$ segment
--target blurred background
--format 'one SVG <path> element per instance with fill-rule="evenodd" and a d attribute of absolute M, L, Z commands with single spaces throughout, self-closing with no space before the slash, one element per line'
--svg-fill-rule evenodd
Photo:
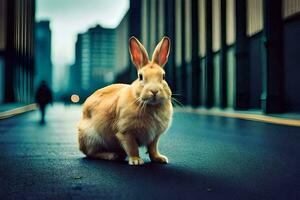
<path fill-rule="evenodd" d="M 161 0 L 75 0 L 0 0 L 0 105 L 17 104 L 29 104 L 34 102 L 34 94 L 43 79 L 52 90 L 56 101 L 61 101 L 67 104 L 83 102 L 87 96 L 97 89 L 116 82 L 129 83 L 136 78 L 136 71 L 131 63 L 128 50 L 128 38 L 135 35 L 144 45 L 151 56 L 156 45 L 164 35 L 170 37 L 172 44 L 168 63 L 165 68 L 169 84 L 178 99 L 183 105 L 195 107 L 241 110 L 257 110 L 267 113 L 300 113 L 300 55 L 300 0 L 294 0 Z"/>
<path fill-rule="evenodd" d="M 188 199 L 255 199 L 274 200 L 279 199 L 300 200 L 300 194 L 300 52 L 300 0 L 0 0 L 0 199 Z M 140 155 L 145 161 L 145 167 L 131 168 L 124 162 L 111 162 L 89 159 L 79 151 L 76 125 L 81 118 L 82 102 L 97 89 L 116 82 L 130 83 L 137 78 L 137 72 L 130 60 L 127 42 L 131 36 L 138 37 L 151 56 L 157 43 L 166 35 L 171 39 L 171 50 L 168 63 L 165 67 L 167 80 L 178 102 L 184 106 L 175 109 L 172 126 L 160 139 L 159 150 L 170 159 L 170 165 L 164 166 L 151 163 L 145 147 L 140 149 Z M 103 151 L 111 149 L 105 143 Z M 39 107 L 40 112 L 29 112 Z M 55 104 L 46 108 L 54 100 Z"/>

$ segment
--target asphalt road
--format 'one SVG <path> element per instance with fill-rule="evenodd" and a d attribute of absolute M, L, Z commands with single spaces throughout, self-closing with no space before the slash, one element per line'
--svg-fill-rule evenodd
<path fill-rule="evenodd" d="M 38 125 L 38 112 L 32 112 L 0 121 L 0 199 L 163 199 L 228 199 L 232 200 L 255 199 L 276 199 L 293 200 L 300 199 L 300 128 L 275 125 L 235 119 L 184 113 L 175 113 L 172 128 L 161 138 L 160 149 L 162 153 L 168 156 L 170 163 L 166 165 L 150 164 L 144 149 L 141 149 L 141 154 L 147 163 L 142 166 L 130 166 L 125 162 L 114 162 L 86 159 L 84 155 L 79 152 L 77 145 L 77 137 L 75 125 L 81 115 L 79 107 L 71 107 L 65 108 L 59 105 L 49 109 L 46 126 Z"/>

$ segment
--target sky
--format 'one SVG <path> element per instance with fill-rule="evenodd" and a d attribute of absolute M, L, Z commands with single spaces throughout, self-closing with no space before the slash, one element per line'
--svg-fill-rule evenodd
<path fill-rule="evenodd" d="M 79 33 L 85 32 L 89 28 L 99 24 L 104 27 L 110 28 L 114 28 L 118 25 L 129 8 L 129 0 L 36 0 L 36 21 L 45 20 L 50 20 L 50 27 L 52 31 L 52 51 L 53 73 L 54 91 L 57 91 L 66 86 L 66 79 L 68 66 L 74 63 L 75 51 L 75 44 L 78 32 Z"/>

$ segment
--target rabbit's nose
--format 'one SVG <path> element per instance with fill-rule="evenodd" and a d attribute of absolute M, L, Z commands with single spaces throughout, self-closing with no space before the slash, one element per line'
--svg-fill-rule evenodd
<path fill-rule="evenodd" d="M 156 96 L 158 92 L 158 90 L 151 90 L 151 93 L 154 95 L 152 96 Z"/>

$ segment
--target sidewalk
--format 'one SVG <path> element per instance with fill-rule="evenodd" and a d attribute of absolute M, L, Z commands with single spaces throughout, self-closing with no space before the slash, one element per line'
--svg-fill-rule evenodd
<path fill-rule="evenodd" d="M 34 110 L 38 107 L 37 106 L 35 103 L 29 104 L 11 103 L 9 104 L 0 104 L 0 120 L 3 119 L 4 119 L 20 114 L 30 111 Z"/>
<path fill-rule="evenodd" d="M 211 108 L 212 109 L 203 108 L 181 107 L 177 107 L 175 110 L 180 112 L 193 113 L 204 115 L 216 116 L 234 118 L 248 120 L 253 121 L 257 121 L 267 123 L 283 125 L 290 126 L 295 126 L 300 127 L 300 113 L 294 113 L 272 114 L 264 114 L 262 111 L 258 110 L 236 111 L 238 110 L 229 109 Z"/>

